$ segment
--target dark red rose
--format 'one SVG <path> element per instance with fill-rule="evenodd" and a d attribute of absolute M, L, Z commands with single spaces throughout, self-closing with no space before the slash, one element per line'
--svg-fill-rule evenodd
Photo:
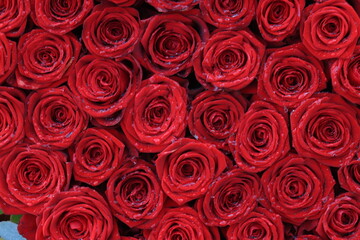
<path fill-rule="evenodd" d="M 146 20 L 142 21 L 142 27 L 145 31 L 141 37 L 140 43 L 135 51 L 138 60 L 145 68 L 154 73 L 168 76 L 178 74 L 185 77 L 190 73 L 194 58 L 198 55 L 205 41 L 207 41 L 209 34 L 206 24 L 197 16 L 198 12 L 194 10 L 194 11 L 181 14 L 182 13 L 169 13 L 156 15 Z"/>
<path fill-rule="evenodd" d="M 355 150 L 358 149 L 360 140 L 360 128 L 358 120 L 357 122 L 358 111 L 355 107 L 346 103 L 342 98 L 337 95 L 328 93 L 316 95 L 302 102 L 302 104 L 291 113 L 290 118 L 293 141 L 293 147 L 303 156 L 312 158 L 326 165 L 330 166 L 337 167 L 350 160 L 355 154 Z"/>
<path fill-rule="evenodd" d="M 205 21 L 216 27 L 221 28 L 242 28 L 247 27 L 254 18 L 256 9 L 257 1 L 251 0 L 234 0 L 230 1 L 208 0 L 203 0 L 199 2 L 201 11 Z"/>
<path fill-rule="evenodd" d="M 299 235 L 301 236 L 297 236 L 296 239 L 297 240 L 322 240 L 319 236 L 313 235 Z"/>
<path fill-rule="evenodd" d="M 70 34 L 59 36 L 40 29 L 35 29 L 21 36 L 18 45 L 18 62 L 16 70 L 16 78 L 14 83 L 11 83 L 15 86 L 26 89 L 37 89 L 49 87 L 56 87 L 66 82 L 73 67 L 79 57 L 81 46 L 74 35 L 70 33 Z"/>
<path fill-rule="evenodd" d="M 350 240 L 355 240 L 360 239 L 360 200 L 359 195 L 353 195 L 349 193 L 345 193 L 337 197 L 326 209 L 324 213 L 321 217 L 318 225 L 316 230 L 323 239 Z"/>
<path fill-rule="evenodd" d="M 152 220 L 156 219 L 163 207 L 164 195 L 157 176 L 156 175 L 154 166 L 142 160 L 136 159 L 129 160 L 115 172 L 113 174 L 108 181 L 107 186 L 106 195 L 115 216 L 130 227 L 145 228 L 152 228 L 152 225 L 156 223 Z"/>
<path fill-rule="evenodd" d="M 266 41 L 273 42 L 278 42 L 282 41 L 287 37 L 295 33 L 300 22 L 302 12 L 305 6 L 305 0 L 280 0 L 276 1 L 270 0 L 260 0 L 258 4 L 256 14 L 256 18 L 260 32 L 262 36 Z"/>
<path fill-rule="evenodd" d="M 16 67 L 17 61 L 17 54 L 16 43 L 6 38 L 5 34 L 1 33 L 0 34 L 0 50 L 1 48 L 0 55 L 0 84 L 1 84 L 7 80 L 9 76 L 11 76 L 14 71 Z"/>
<path fill-rule="evenodd" d="M 300 225 L 306 220 L 314 220 L 319 219 L 323 211 L 334 198 L 334 194 L 333 187 L 335 183 L 328 166 L 323 165 L 312 159 L 306 159 L 294 154 L 291 154 L 277 162 L 267 170 L 264 173 L 261 178 L 261 182 L 264 187 L 264 197 L 260 202 L 265 208 L 270 209 L 281 216 L 283 221 L 296 225 Z"/>
<path fill-rule="evenodd" d="M 43 209 L 45 203 L 52 199 L 54 194 L 68 190 L 71 177 L 71 165 L 67 160 L 67 156 L 63 152 L 50 150 L 34 145 L 21 144 L 14 147 L 10 153 L 0 159 L 0 207 L 6 214 L 12 214 L 29 213 L 35 215 L 40 214 Z"/>
<path fill-rule="evenodd" d="M 254 79 L 258 73 L 263 56 L 265 52 L 265 46 L 249 31 L 243 30 L 241 31 L 219 31 L 213 34 L 199 55 L 194 61 L 194 69 L 197 79 L 205 88 L 213 90 L 223 89 L 232 90 L 239 90 L 249 85 Z"/>
<path fill-rule="evenodd" d="M 30 141 L 45 146 L 58 150 L 68 148 L 73 143 L 75 139 L 82 131 L 86 129 L 88 122 L 88 117 L 76 104 L 67 87 L 61 87 L 57 88 L 51 88 L 39 90 L 31 93 L 26 100 L 26 111 L 25 132 Z"/>
<path fill-rule="evenodd" d="M 239 169 L 236 168 L 224 173 L 214 180 L 206 194 L 196 202 L 196 208 L 199 214 L 200 219 L 208 226 L 223 226 L 235 224 L 243 219 L 243 217 L 249 214 L 257 205 L 257 200 L 261 194 L 261 190 L 260 179 L 256 174 L 244 172 Z"/>
<path fill-rule="evenodd" d="M 202 240 L 219 240 L 220 236 L 218 230 L 215 228 L 209 228 L 202 223 L 198 217 L 196 212 L 193 208 L 187 207 L 182 207 L 169 209 L 165 209 L 165 214 L 159 220 L 160 224 L 156 227 L 151 230 L 145 231 L 145 236 L 147 240 L 170 239 L 193 240 L 193 239 Z"/>
<path fill-rule="evenodd" d="M 138 62 L 130 55 L 114 60 L 107 58 L 98 57 L 93 55 L 86 55 L 79 60 L 75 66 L 75 71 L 70 76 L 68 82 L 70 89 L 78 101 L 79 106 L 86 112 L 93 117 L 92 121 L 97 125 L 110 126 L 118 124 L 122 116 L 122 111 L 128 104 L 134 95 L 136 90 L 139 86 L 142 78 L 142 71 Z"/>
<path fill-rule="evenodd" d="M 338 180 L 342 188 L 346 189 L 347 191 L 352 192 L 356 194 L 360 194 L 360 158 L 356 158 L 352 160 L 347 164 L 343 166 L 338 169 Z"/>
<path fill-rule="evenodd" d="M 68 0 L 64 1 L 52 0 L 30 0 L 32 12 L 31 13 L 31 17 L 35 24 L 45 30 L 55 34 L 65 34 L 69 32 L 82 24 L 85 19 L 92 9 L 94 5 L 93 0 Z"/>
<path fill-rule="evenodd" d="M 198 198 L 204 195 L 208 190 L 209 186 L 213 181 L 217 177 L 224 171 L 227 166 L 227 159 L 225 155 L 214 146 L 210 144 L 201 142 L 191 139 L 183 138 L 171 144 L 158 154 L 156 161 L 156 170 L 161 182 L 162 188 L 169 197 L 178 204 L 181 205 Z"/>
<path fill-rule="evenodd" d="M 216 92 L 210 91 L 205 91 L 196 96 L 192 103 L 191 110 L 189 115 L 188 124 L 191 134 L 197 139 L 201 141 L 213 144 L 217 147 L 223 149 L 228 150 L 228 139 L 231 134 L 235 133 L 238 128 L 239 123 L 243 116 L 247 106 L 247 101 L 243 96 L 237 93 Z"/>
<path fill-rule="evenodd" d="M 263 170 L 272 165 L 287 154 L 290 149 L 288 123 L 288 119 L 284 110 L 269 103 L 261 101 L 254 101 L 239 123 L 237 132 L 229 138 L 229 145 L 236 162 L 239 167 L 245 171 L 252 172 L 258 172 Z"/>
<path fill-rule="evenodd" d="M 282 221 L 280 216 L 267 210 L 264 208 L 259 207 L 244 217 L 238 223 L 231 225 L 227 231 L 227 239 L 230 240 L 256 239 L 269 239 L 284 240 L 284 229 Z"/>
<path fill-rule="evenodd" d="M 333 62 L 330 69 L 331 73 L 332 86 L 334 91 L 351 102 L 356 104 L 360 104 L 360 67 L 359 69 L 360 63 L 360 46 L 356 46 L 354 53 L 348 58 L 343 58 L 345 59 L 340 58 Z"/>
<path fill-rule="evenodd" d="M 198 4 L 199 0 L 146 0 L 147 3 L 151 5 L 155 8 L 160 12 L 179 11 L 184 11 L 189 10 Z"/>
<path fill-rule="evenodd" d="M 133 51 L 135 46 L 139 39 L 140 34 L 139 23 L 139 15 L 136 9 L 130 8 L 122 8 L 107 4 L 101 4 L 95 6 L 90 16 L 86 18 L 83 25 L 82 38 L 87 49 L 93 54 L 104 57 L 113 58 L 125 56 Z"/>
<path fill-rule="evenodd" d="M 22 35 L 25 30 L 26 25 L 27 21 L 27 17 L 30 12 L 30 0 L 6 0 L 1 2 L 0 6 L 1 10 L 0 15 L 0 33 L 4 33 L 8 37 L 18 37 Z"/>
<path fill-rule="evenodd" d="M 121 140 L 117 136 L 115 131 L 98 128 L 89 128 L 80 134 L 77 140 L 69 150 L 70 157 L 74 164 L 73 172 L 75 180 L 87 183 L 92 186 L 96 186 L 107 180 L 114 171 L 118 169 L 118 168 L 124 160 L 124 154 L 125 146 Z"/>
<path fill-rule="evenodd" d="M 360 34 L 360 18 L 352 7 L 345 0 L 329 0 L 310 5 L 305 10 L 305 17 L 301 24 L 301 29 L 300 33 L 302 41 L 306 48 L 315 56 L 319 59 L 322 60 L 334 58 L 346 58 L 351 56 L 354 50 Z"/>
<path fill-rule="evenodd" d="M 37 225 L 36 240 L 55 239 L 87 239 L 110 240 L 120 240 L 117 224 L 108 205 L 102 196 L 93 189 L 86 187 L 75 187 L 69 191 L 59 193 L 50 201 L 44 206 L 44 210 L 37 219 Z"/>
<path fill-rule="evenodd" d="M 141 82 L 140 88 L 126 109 L 121 123 L 121 127 L 129 141 L 133 145 L 141 152 L 155 153 L 163 150 L 164 148 L 177 139 L 183 137 L 185 133 L 187 118 L 187 98 L 186 89 L 180 86 L 179 83 L 169 78 L 159 75 L 155 75 L 150 78 Z"/>
<path fill-rule="evenodd" d="M 25 135 L 24 124 L 24 113 L 25 109 L 24 105 L 25 99 L 25 94 L 19 90 L 11 87 L 0 86 L 0 117 L 1 121 L 0 130 L 0 153 L 8 153 L 14 146 L 22 141 Z"/>
<path fill-rule="evenodd" d="M 314 93 L 325 89 L 327 80 L 323 70 L 323 66 L 321 62 L 311 55 L 301 43 L 275 49 L 270 51 L 260 73 L 258 81 L 258 94 L 262 99 L 273 102 L 279 105 L 292 108 L 298 106 L 303 101 L 311 97 Z"/>

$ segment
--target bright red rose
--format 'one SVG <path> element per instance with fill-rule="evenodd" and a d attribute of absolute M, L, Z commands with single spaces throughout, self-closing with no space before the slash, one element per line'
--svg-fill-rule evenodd
<path fill-rule="evenodd" d="M 302 102 L 300 106 L 293 111 L 290 116 L 291 128 L 293 140 L 293 146 L 300 155 L 312 158 L 328 166 L 338 167 L 352 159 L 355 154 L 355 150 L 358 149 L 360 141 L 360 127 L 357 119 L 359 113 L 357 108 L 347 103 L 340 97 L 334 94 L 326 93 L 314 95 L 313 97 Z"/>
<path fill-rule="evenodd" d="M 341 187 L 350 192 L 352 192 L 355 194 L 360 194 L 360 160 L 359 158 L 355 158 L 348 163 L 349 164 L 344 165 L 338 169 L 338 180 L 341 186 Z"/>
<path fill-rule="evenodd" d="M 30 12 L 30 0 L 5 0 L 1 1 L 0 24 L 0 33 L 4 33 L 8 37 L 18 37 L 22 35 L 25 29 L 27 22 L 27 17 Z"/>
<path fill-rule="evenodd" d="M 317 2 L 305 8 L 304 19 L 301 24 L 301 32 L 300 30 L 301 39 L 306 48 L 316 57 L 321 60 L 336 58 L 347 58 L 351 56 L 354 50 L 360 34 L 360 18 L 352 7 L 344 0 L 329 0 L 327 1 Z"/>
<path fill-rule="evenodd" d="M 323 70 L 323 64 L 309 53 L 304 46 L 300 43 L 268 51 L 268 55 L 262 68 L 260 74 L 258 81 L 258 95 L 264 100 L 273 102 L 281 106 L 292 108 L 297 106 L 306 99 L 310 98 L 313 94 L 326 88 L 327 79 Z"/>
<path fill-rule="evenodd" d="M 15 146 L 9 154 L 0 158 L 0 207 L 6 214 L 16 214 L 29 213 L 35 215 L 40 214 L 43 210 L 45 204 L 57 193 L 68 190 L 71 177 L 71 164 L 67 160 L 67 156 L 62 152 L 49 150 L 40 146 L 23 144 Z"/>
<path fill-rule="evenodd" d="M 130 143 L 141 152 L 155 153 L 163 150 L 164 148 L 177 139 L 183 137 L 185 133 L 187 117 L 187 98 L 186 89 L 180 86 L 179 83 L 169 78 L 159 75 L 155 75 L 150 78 L 141 82 L 140 88 L 126 109 L 121 123 L 121 127 Z"/>
<path fill-rule="evenodd" d="M 195 74 L 198 81 L 206 88 L 212 90 L 224 89 L 227 90 L 239 90 L 249 85 L 257 75 L 265 52 L 265 46 L 249 31 L 244 30 L 240 31 L 219 31 L 214 33 L 206 43 L 204 48 L 193 62 Z"/>
<path fill-rule="evenodd" d="M 155 8 L 160 12 L 179 11 L 184 11 L 192 9 L 194 6 L 198 4 L 199 0 L 146 0 L 146 2 Z"/>
<path fill-rule="evenodd" d="M 93 10 L 90 16 L 86 18 L 83 25 L 82 38 L 86 47 L 90 53 L 103 57 L 112 58 L 122 57 L 132 52 L 136 44 L 139 40 L 140 35 L 139 22 L 139 15 L 136 9 L 130 8 L 125 8 L 117 7 L 106 3 L 104 4 L 96 5 Z"/>
<path fill-rule="evenodd" d="M 206 194 L 196 202 L 196 208 L 199 214 L 200 219 L 208 226 L 225 226 L 234 224 L 238 222 L 251 212 L 257 205 L 257 200 L 261 194 L 261 190 L 260 179 L 256 174 L 244 172 L 239 169 L 236 168 L 224 173 L 214 180 Z"/>
<path fill-rule="evenodd" d="M 355 240 L 360 239 L 360 200 L 359 195 L 353 195 L 349 193 L 345 193 L 337 197 L 326 209 L 324 213 L 321 217 L 318 224 L 316 230 L 323 239 L 350 240 Z"/>
<path fill-rule="evenodd" d="M 30 0 L 32 12 L 31 13 L 31 17 L 35 24 L 45 30 L 55 34 L 65 34 L 69 32 L 82 24 L 83 22 L 94 6 L 93 0 L 73 0 L 69 1 L 47 0 Z"/>
<path fill-rule="evenodd" d="M 162 74 L 168 76 L 177 74 L 186 77 L 191 71 L 194 58 L 196 58 L 200 51 L 203 45 L 207 40 L 209 36 L 208 28 L 201 18 L 198 16 L 198 12 L 196 10 L 186 13 L 169 13 L 157 15 L 143 21 L 142 22 L 142 27 L 144 31 L 143 35 L 141 36 L 140 43 L 135 51 L 135 54 L 140 63 L 148 70 L 156 74 Z"/>
<path fill-rule="evenodd" d="M 87 128 L 88 121 L 88 117 L 76 104 L 67 87 L 61 87 L 57 88 L 51 88 L 39 90 L 31 93 L 26 100 L 26 111 L 25 132 L 30 141 L 38 144 L 44 146 L 59 150 L 67 148 L 72 145 L 75 139 L 81 132 Z"/>
<path fill-rule="evenodd" d="M 35 29 L 21 36 L 18 45 L 18 64 L 15 72 L 16 76 L 15 83 L 10 83 L 17 87 L 28 89 L 37 89 L 51 87 L 56 87 L 66 82 L 72 69 L 78 58 L 80 53 L 81 45 L 72 33 L 60 36 L 50 33 L 40 29 Z"/>
<path fill-rule="evenodd" d="M 114 240 L 120 240 L 117 224 L 108 205 L 103 197 L 93 189 L 86 187 L 75 187 L 69 191 L 56 194 L 53 199 L 44 206 L 44 210 L 37 219 L 37 225 L 36 240 L 55 239 L 81 239 Z"/>
<path fill-rule="evenodd" d="M 305 0 L 279 0 L 275 1 L 271 0 L 260 0 L 258 4 L 256 14 L 256 18 L 260 32 L 262 36 L 266 41 L 273 42 L 278 42 L 283 41 L 287 37 L 295 33 L 300 22 L 303 9 L 305 5 Z"/>
<path fill-rule="evenodd" d="M 16 43 L 6 38 L 5 34 L 4 34 L 0 32 L 0 84 L 1 84 L 7 80 L 9 76 L 11 76 L 14 71 L 16 67 L 17 61 L 17 54 Z"/>
<path fill-rule="evenodd" d="M 138 3 L 140 3 L 143 1 L 141 0 L 102 0 L 100 1 L 106 2 L 110 2 L 114 3 L 118 6 L 125 7 L 129 7 Z"/>
<path fill-rule="evenodd" d="M 184 138 L 178 140 L 171 144 L 158 154 L 156 161 L 156 170 L 161 182 L 162 187 L 165 193 L 174 201 L 178 204 L 181 205 L 198 198 L 204 195 L 208 190 L 209 186 L 213 181 L 217 177 L 224 171 L 227 166 L 227 157 L 212 145 L 191 139 Z"/>
<path fill-rule="evenodd" d="M 238 0 L 230 1 L 208 0 L 200 0 L 200 8 L 205 21 L 216 27 L 221 28 L 243 28 L 247 27 L 254 18 L 256 9 L 257 1 L 251 0 Z"/>
<path fill-rule="evenodd" d="M 92 120 L 95 125 L 112 126 L 119 123 L 123 114 L 123 110 L 128 104 L 134 95 L 136 90 L 139 86 L 142 78 L 142 71 L 138 62 L 130 55 L 114 60 L 107 58 L 98 57 L 93 55 L 86 55 L 76 63 L 73 74 L 69 76 L 68 84 L 80 107 L 92 117 Z"/>
<path fill-rule="evenodd" d="M 235 133 L 243 116 L 247 106 L 247 101 L 242 95 L 235 93 L 204 91 L 196 96 L 192 103 L 188 121 L 188 125 L 191 133 L 195 138 L 201 141 L 213 144 L 217 147 L 223 149 L 228 150 L 228 139 L 230 135 Z"/>
<path fill-rule="evenodd" d="M 274 106 L 269 103 L 261 101 L 254 101 L 239 123 L 237 132 L 229 138 L 229 145 L 238 166 L 245 171 L 252 172 L 260 172 L 272 165 L 287 154 L 290 149 L 288 122 L 288 117 L 284 110 L 279 107 Z"/>
<path fill-rule="evenodd" d="M 260 202 L 265 208 L 270 209 L 281 216 L 283 221 L 296 225 L 300 225 L 306 220 L 315 220 L 319 219 L 323 211 L 334 198 L 334 192 L 333 188 L 335 182 L 331 174 L 330 168 L 311 159 L 306 159 L 294 154 L 291 154 L 277 162 L 267 170 L 264 173 L 261 178 L 261 182 L 264 187 L 264 197 Z"/>
<path fill-rule="evenodd" d="M 246 217 L 241 218 L 240 222 L 230 226 L 226 233 L 227 240 L 232 240 L 255 239 L 269 239 L 284 240 L 284 229 L 282 221 L 280 216 L 267 210 L 264 208 L 258 207 L 252 212 L 245 216 Z"/>
<path fill-rule="evenodd" d="M 129 159 L 126 163 L 119 168 L 110 178 L 107 185 L 106 195 L 114 215 L 120 220 L 132 228 L 134 227 L 147 229 L 152 227 L 153 224 L 157 223 L 157 217 L 162 209 L 164 201 L 164 195 L 159 182 L 158 178 L 154 172 L 155 170 L 154 166 L 142 160 L 136 159 Z"/>

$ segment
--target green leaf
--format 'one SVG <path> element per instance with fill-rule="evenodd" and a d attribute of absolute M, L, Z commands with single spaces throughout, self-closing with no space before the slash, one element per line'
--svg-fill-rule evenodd
<path fill-rule="evenodd" d="M 22 216 L 23 215 L 11 215 L 10 217 L 10 221 L 14 223 L 18 224 Z"/>
<path fill-rule="evenodd" d="M 0 237 L 0 240 L 4 240 L 4 239 Z"/>
<path fill-rule="evenodd" d="M 3 212 L 0 208 L 0 215 L 4 213 Z M 0 238 L 0 240 L 1 240 L 1 239 Z"/>

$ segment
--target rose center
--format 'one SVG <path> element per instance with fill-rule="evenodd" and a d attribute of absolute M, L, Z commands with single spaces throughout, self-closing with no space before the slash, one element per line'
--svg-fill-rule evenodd
<path fill-rule="evenodd" d="M 360 184 L 360 164 L 354 164 L 350 166 L 349 172 L 352 179 L 358 184 Z"/>
<path fill-rule="evenodd" d="M 220 53 L 217 63 L 218 64 L 218 68 L 224 71 L 230 71 L 231 69 L 235 69 L 242 68 L 246 63 L 248 59 L 247 54 L 246 56 L 245 52 L 240 49 L 236 49 L 236 52 L 232 49 L 226 49 Z"/>
<path fill-rule="evenodd" d="M 114 44 L 127 42 L 129 38 L 131 35 L 131 28 L 128 24 L 120 22 L 116 19 L 111 19 L 105 23 L 104 22 L 105 26 L 100 26 L 103 38 L 102 37 L 103 43 L 104 44 Z"/>
<path fill-rule="evenodd" d="M 145 198 L 146 198 L 147 194 L 146 188 L 145 187 L 145 183 L 140 179 L 136 179 L 138 180 L 130 181 L 127 185 L 126 183 L 125 198 L 130 204 L 142 203 Z"/>
<path fill-rule="evenodd" d="M 339 26 L 341 26 L 342 25 L 340 20 L 336 17 L 333 17 L 329 18 L 324 18 L 322 22 L 321 23 L 321 29 L 326 38 L 335 38 L 339 35 L 341 31 Z"/>
<path fill-rule="evenodd" d="M 52 112 L 52 120 L 57 123 L 64 123 L 66 121 L 67 117 L 67 109 L 63 106 L 58 106 L 57 108 L 56 106 Z"/>
<path fill-rule="evenodd" d="M 341 226 L 346 229 L 351 231 L 359 224 L 359 220 L 357 215 L 353 214 L 350 209 L 340 209 L 336 211 L 334 218 L 335 221 L 337 226 Z"/>
<path fill-rule="evenodd" d="M 348 71 L 348 79 L 351 86 L 355 87 L 355 88 L 360 90 L 360 55 L 358 55 L 352 59 L 351 60 L 349 64 Z"/>
<path fill-rule="evenodd" d="M 144 116 L 146 121 L 150 126 L 154 127 L 158 127 L 162 125 L 165 122 L 169 115 L 169 110 L 170 106 L 167 100 L 161 97 L 160 97 L 153 99 L 145 110 Z"/>
<path fill-rule="evenodd" d="M 171 59 L 175 58 L 184 53 L 188 51 L 189 42 L 187 40 L 182 34 L 179 34 L 175 32 L 167 31 L 162 32 L 162 36 L 157 39 L 156 44 L 156 49 L 161 55 L 163 57 L 166 59 Z"/>
<path fill-rule="evenodd" d="M 242 195 L 241 195 L 240 191 L 231 191 L 228 193 L 226 193 L 225 200 L 225 204 L 229 210 L 230 209 L 236 207 L 239 205 L 242 199 Z"/>
<path fill-rule="evenodd" d="M 56 62 L 58 58 L 58 54 L 57 50 L 51 47 L 45 47 L 37 51 L 36 60 L 41 66 L 47 67 L 51 66 Z"/>
<path fill-rule="evenodd" d="M 38 166 L 31 164 L 25 168 L 24 174 L 27 180 L 31 183 L 30 185 L 36 184 L 34 185 L 36 185 L 40 184 L 43 178 L 42 179 L 42 175 L 41 171 Z"/>
<path fill-rule="evenodd" d="M 256 223 L 253 223 L 248 227 L 247 232 L 248 239 L 264 239 L 265 237 L 265 232 L 266 232 L 262 226 L 260 224 Z"/>
<path fill-rule="evenodd" d="M 186 163 L 188 164 L 184 164 L 181 169 L 181 172 L 183 176 L 188 177 L 192 177 L 194 174 L 194 167 L 190 164 Z"/>
<path fill-rule="evenodd" d="M 104 156 L 104 152 L 102 147 L 98 145 L 93 145 L 86 149 L 84 153 L 84 154 L 86 157 L 87 164 L 91 165 L 95 165 L 98 166 L 103 160 Z"/>
<path fill-rule="evenodd" d="M 269 132 L 269 128 L 267 125 L 263 124 L 256 125 L 252 132 L 251 137 L 251 141 L 256 147 L 260 147 L 262 148 L 267 146 L 269 139 L 269 135 L 268 130 Z"/>
<path fill-rule="evenodd" d="M 342 133 L 341 127 L 340 126 L 337 120 L 332 118 L 333 117 L 328 117 L 324 116 L 326 117 L 320 117 L 317 122 L 314 126 L 318 126 L 317 127 L 313 133 L 314 137 L 323 142 L 328 143 L 333 143 L 337 142 L 341 139 Z"/>
<path fill-rule="evenodd" d="M 223 10 L 226 15 L 226 13 L 230 14 L 229 13 L 233 14 L 237 12 L 242 9 L 243 5 L 243 1 L 235 0 L 222 0 L 224 1 L 219 1 L 219 3 L 217 3 L 221 6 L 221 10 Z"/>

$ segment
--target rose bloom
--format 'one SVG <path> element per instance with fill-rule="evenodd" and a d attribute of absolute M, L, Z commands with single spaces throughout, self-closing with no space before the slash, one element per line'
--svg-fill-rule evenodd
<path fill-rule="evenodd" d="M 140 159 L 128 159 L 118 170 L 113 173 L 108 182 L 106 192 L 107 199 L 111 207 L 113 215 L 133 229 L 133 227 L 148 229 L 152 227 L 158 220 L 158 216 L 163 207 L 164 199 L 164 195 L 157 176 L 156 175 L 154 166 Z"/>
<path fill-rule="evenodd" d="M 290 116 L 291 128 L 293 140 L 293 146 L 300 155 L 312 158 L 328 166 L 338 167 L 352 159 L 355 154 L 355 150 L 358 149 L 360 140 L 360 127 L 357 119 L 358 109 L 344 101 L 340 96 L 329 93 L 320 93 L 302 102 L 300 106 L 293 111 Z"/>
<path fill-rule="evenodd" d="M 355 48 L 360 32 L 360 19 L 353 7 L 343 0 L 330 0 L 326 1 L 318 2 L 308 6 L 305 10 L 304 15 L 304 19 L 301 24 L 300 34 L 302 42 L 309 51 L 316 57 L 321 60 L 336 58 L 346 58 L 351 56 Z"/>
<path fill-rule="evenodd" d="M 239 90 L 249 85 L 254 79 L 257 76 L 265 50 L 264 45 L 249 31 L 244 30 L 240 31 L 215 31 L 194 61 L 194 69 L 197 80 L 207 89 L 214 90 L 222 89 L 229 90 Z"/>
<path fill-rule="evenodd" d="M 165 193 L 174 201 L 179 205 L 181 205 L 198 198 L 204 195 L 208 190 L 209 186 L 213 181 L 217 177 L 224 171 L 227 166 L 227 159 L 225 155 L 211 144 L 201 142 L 191 139 L 184 138 L 178 140 L 171 144 L 158 154 L 156 161 L 156 170 L 161 182 L 162 187 Z"/>
<path fill-rule="evenodd" d="M 247 101 L 242 95 L 235 92 L 232 93 L 222 92 L 204 91 L 196 96 L 191 105 L 191 110 L 189 114 L 188 125 L 190 131 L 193 136 L 200 141 L 210 143 L 221 149 L 228 150 L 228 139 L 231 134 L 235 133 L 243 116 L 247 106 Z"/>
<path fill-rule="evenodd" d="M 29 213 L 35 215 L 40 214 L 45 204 L 57 193 L 68 190 L 70 184 L 72 164 L 69 162 L 65 153 L 58 151 L 54 151 L 35 145 L 20 144 L 14 147 L 6 156 L 2 156 L 0 160 L 0 208 L 7 214 L 18 214 Z"/>
<path fill-rule="evenodd" d="M 58 150 L 61 150 L 69 147 L 80 133 L 87 128 L 88 121 L 88 117 L 76 104 L 67 87 L 60 87 L 58 88 L 52 88 L 44 89 L 32 92 L 27 98 L 26 103 L 25 133 L 31 142 Z"/>
<path fill-rule="evenodd" d="M 360 194 L 360 158 L 353 158 L 348 164 L 344 165 L 338 169 L 338 180 L 342 188 L 346 190 L 355 194 Z"/>
<path fill-rule="evenodd" d="M 187 98 L 186 89 L 179 85 L 179 83 L 169 78 L 159 75 L 155 75 L 150 78 L 142 81 L 139 89 L 126 109 L 122 120 L 120 124 L 123 131 L 128 140 L 135 148 L 141 152 L 154 153 L 161 151 L 172 142 L 179 138 L 183 137 L 185 133 L 187 117 Z"/>
<path fill-rule="evenodd" d="M 323 70 L 323 64 L 309 53 L 306 49 L 303 44 L 299 43 L 271 50 L 268 51 L 268 55 L 263 66 L 262 66 L 258 80 L 258 95 L 264 100 L 273 102 L 281 106 L 292 108 L 297 106 L 306 99 L 310 98 L 313 94 L 326 88 L 327 79 Z"/>
<path fill-rule="evenodd" d="M 65 35 L 59 36 L 40 29 L 35 29 L 21 36 L 18 43 L 18 60 L 17 67 L 15 72 L 16 78 L 12 84 L 17 87 L 28 89 L 37 89 L 49 87 L 56 87 L 66 82 L 72 69 L 80 55 L 81 45 L 73 34 L 70 33 Z"/>
<path fill-rule="evenodd" d="M 0 50 L 1 48 L 0 55 L 0 84 L 4 83 L 13 73 L 16 67 L 17 61 L 17 54 L 16 43 L 12 41 L 7 39 L 5 34 L 1 33 L 0 34 Z"/>
<path fill-rule="evenodd" d="M 188 76 L 192 69 L 193 61 L 199 53 L 203 45 L 207 40 L 209 36 L 209 32 L 206 25 L 199 16 L 199 12 L 196 10 L 185 13 L 169 13 L 156 15 L 142 21 L 142 28 L 144 31 L 141 37 L 140 42 L 135 51 L 135 55 L 141 64 L 150 71 L 156 74 L 162 74 L 168 76 L 177 74 L 184 77 Z"/>
<path fill-rule="evenodd" d="M 30 0 L 32 12 L 31 13 L 31 17 L 35 24 L 45 30 L 55 34 L 65 34 L 76 28 L 81 25 L 94 6 L 93 0 L 74 0 L 68 1 L 46 0 Z"/>
<path fill-rule="evenodd" d="M 180 11 L 184 11 L 192 9 L 192 8 L 198 4 L 199 0 L 146 0 L 146 2 L 152 6 L 157 9 L 157 11 L 161 12 Z"/>
<path fill-rule="evenodd" d="M 4 33 L 8 37 L 12 38 L 21 36 L 24 33 L 27 22 L 27 18 L 30 12 L 30 0 L 6 0 L 1 2 L 0 23 L 0 33 Z"/>

